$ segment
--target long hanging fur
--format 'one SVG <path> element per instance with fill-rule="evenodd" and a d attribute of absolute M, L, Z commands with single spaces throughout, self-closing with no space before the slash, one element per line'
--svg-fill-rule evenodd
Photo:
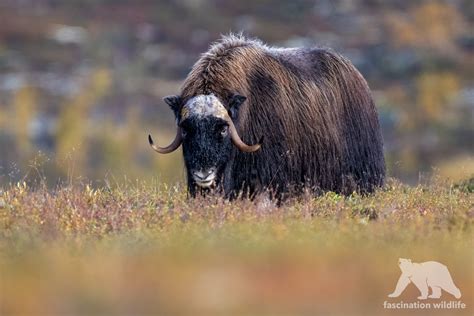
<path fill-rule="evenodd" d="M 256 40 L 250 40 L 240 36 L 229 35 L 224 37 L 199 59 L 185 81 L 181 93 L 183 100 L 202 94 L 215 94 L 225 106 L 230 96 L 236 93 L 246 96 L 248 100 L 241 106 L 235 123 L 240 135 L 246 143 L 256 143 L 263 134 L 264 142 L 260 150 L 252 154 L 242 153 L 235 149 L 224 173 L 224 188 L 227 193 L 253 193 L 263 189 L 268 189 L 283 193 L 309 188 L 318 191 L 333 191 L 349 195 L 352 191 L 371 192 L 384 182 L 385 166 L 381 133 L 376 110 L 368 85 L 362 76 L 348 60 L 333 51 L 319 48 L 271 48 Z"/>

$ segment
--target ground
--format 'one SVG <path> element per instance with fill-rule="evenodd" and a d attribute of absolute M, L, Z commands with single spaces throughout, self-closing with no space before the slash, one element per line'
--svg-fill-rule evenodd
<path fill-rule="evenodd" d="M 389 179 L 385 188 L 369 196 L 353 195 L 347 198 L 330 192 L 320 197 L 305 196 L 286 202 L 279 208 L 266 198 L 228 202 L 218 197 L 187 199 L 184 187 L 135 183 L 95 189 L 87 185 L 64 186 L 53 190 L 19 183 L 0 190 L 0 315 L 99 315 L 112 314 L 157 315 L 195 314 L 206 315 L 313 315 L 317 314 L 348 315 L 377 315 L 395 312 L 382 309 L 384 302 L 415 302 L 419 292 L 411 284 L 397 300 L 387 297 L 394 289 L 399 276 L 398 258 L 409 258 L 416 262 L 437 261 L 446 265 L 462 294 L 461 300 L 468 308 L 460 310 L 443 310 L 440 314 L 452 315 L 473 313 L 473 238 L 474 200 L 471 181 L 456 184 L 434 179 L 430 183 L 413 187 Z M 447 293 L 443 293 L 443 300 L 456 300 Z M 421 311 L 429 315 L 435 311 Z"/>

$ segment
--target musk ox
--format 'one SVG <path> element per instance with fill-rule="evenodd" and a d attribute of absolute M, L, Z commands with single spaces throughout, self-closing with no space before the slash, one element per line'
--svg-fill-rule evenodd
<path fill-rule="evenodd" d="M 266 189 L 280 198 L 309 189 L 315 193 L 326 191 L 349 194 L 355 191 L 363 193 L 371 192 L 383 184 L 385 173 L 382 138 L 375 106 L 367 83 L 351 62 L 331 50 L 319 48 L 277 48 L 266 46 L 259 41 L 238 36 L 225 36 L 200 57 L 185 80 L 179 95 L 163 98 L 173 111 L 177 122 L 177 133 L 173 142 L 167 147 L 157 147 L 149 135 L 149 142 L 153 149 L 162 154 L 171 152 L 182 146 L 187 175 L 189 193 L 194 196 L 199 192 L 216 190 L 231 198 L 237 195 L 251 196 Z"/>

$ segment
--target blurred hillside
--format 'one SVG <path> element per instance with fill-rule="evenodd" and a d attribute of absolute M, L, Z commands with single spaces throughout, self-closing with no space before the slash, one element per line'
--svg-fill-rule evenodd
<path fill-rule="evenodd" d="M 173 138 L 174 130 L 172 113 L 161 100 L 163 96 L 177 93 L 181 82 L 201 53 L 223 33 L 240 32 L 277 46 L 328 46 L 348 57 L 368 80 L 378 107 L 385 140 L 385 149 L 389 174 L 412 183 L 418 181 L 421 173 L 430 173 L 436 165 L 450 177 L 474 171 L 474 76 L 473 67 L 474 39 L 473 31 L 474 2 L 469 0 L 435 1 L 356 0 L 352 1 L 279 1 L 257 0 L 252 1 L 194 0 L 171 1 L 117 0 L 84 1 L 28 0 L 2 0 L 0 8 L 0 184 L 25 178 L 31 181 L 45 176 L 51 184 L 79 179 L 121 181 L 124 177 L 146 179 L 153 177 L 169 183 L 184 179 L 180 152 L 167 156 L 158 156 L 148 148 L 146 137 L 151 132 L 161 145 Z"/>

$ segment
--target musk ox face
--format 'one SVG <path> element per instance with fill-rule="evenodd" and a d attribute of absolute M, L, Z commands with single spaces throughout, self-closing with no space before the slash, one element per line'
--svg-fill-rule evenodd
<path fill-rule="evenodd" d="M 230 98 L 228 106 L 229 111 L 215 95 L 198 95 L 187 100 L 184 104 L 179 96 L 171 96 L 164 99 L 174 112 L 178 126 L 176 138 L 169 146 L 163 148 L 154 145 L 152 138 L 149 135 L 149 142 L 153 149 L 161 154 L 172 152 L 182 145 L 185 164 L 188 172 L 188 185 L 196 185 L 203 188 L 209 188 L 219 183 L 224 169 L 231 156 L 233 145 L 243 152 L 253 152 L 259 150 L 263 137 L 257 145 L 250 146 L 244 143 L 240 138 L 233 121 L 237 116 L 240 105 L 247 99 L 243 96 L 235 95 Z"/>
<path fill-rule="evenodd" d="M 182 132 L 183 143 L 182 141 L 184 159 L 187 170 L 193 181 L 196 185 L 206 188 L 213 186 L 220 179 L 223 170 L 230 157 L 232 147 L 232 143 L 229 134 L 229 127 L 226 121 L 216 116 L 208 116 L 203 118 L 195 117 L 184 119 L 180 125 Z"/>
<path fill-rule="evenodd" d="M 229 159 L 232 148 L 232 144 L 229 135 L 229 125 L 226 119 L 229 115 L 223 104 L 213 95 L 201 95 L 190 99 L 186 103 L 181 109 L 180 114 L 180 122 L 179 126 L 181 130 L 184 161 L 190 177 L 193 182 L 197 185 L 204 188 L 208 188 L 214 185 L 220 178 L 225 165 Z"/>

